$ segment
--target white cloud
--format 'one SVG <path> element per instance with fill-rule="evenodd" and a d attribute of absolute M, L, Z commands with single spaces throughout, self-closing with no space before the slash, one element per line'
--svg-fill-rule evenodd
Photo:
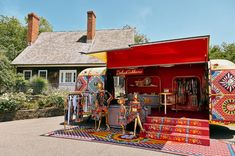
<path fill-rule="evenodd" d="M 152 8 L 150 7 L 145 7 L 140 10 L 139 11 L 139 17 L 143 20 L 145 20 L 148 16 L 152 14 Z"/>
<path fill-rule="evenodd" d="M 131 25 L 134 25 L 137 29 L 137 30 L 141 32 L 146 30 L 146 23 L 150 17 L 153 13 L 152 7 L 150 6 L 144 6 L 140 7 L 136 7 L 135 10 L 136 14 L 135 12 L 136 17 L 131 20 L 132 22 L 130 23 L 134 23 Z"/>

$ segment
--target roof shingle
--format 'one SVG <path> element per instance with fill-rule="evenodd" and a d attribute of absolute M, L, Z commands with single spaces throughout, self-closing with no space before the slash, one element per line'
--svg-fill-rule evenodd
<path fill-rule="evenodd" d="M 105 63 L 93 57 L 81 54 L 80 52 L 85 52 L 85 53 L 93 51 L 100 51 L 114 49 L 125 48 L 129 45 L 134 43 L 134 33 L 133 29 L 109 29 L 105 30 L 97 30 L 94 40 L 90 43 L 86 43 L 86 31 L 68 32 L 47 32 L 41 33 L 35 43 L 28 47 L 19 55 L 13 60 L 12 64 L 17 65 L 52 65 L 73 64 L 100 64 Z"/>

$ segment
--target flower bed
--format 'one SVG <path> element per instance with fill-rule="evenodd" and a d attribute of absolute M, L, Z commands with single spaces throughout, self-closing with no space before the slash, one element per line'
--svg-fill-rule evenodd
<path fill-rule="evenodd" d="M 63 115 L 64 109 L 64 98 L 66 94 L 67 93 L 63 92 L 57 90 L 53 90 L 49 92 L 44 94 L 37 95 L 27 94 L 22 92 L 16 93 L 10 92 L 12 93 L 6 93 L 0 96 L 0 122 L 2 121 L 6 121 L 24 119 L 34 118 L 45 117 L 49 117 L 54 116 Z"/>

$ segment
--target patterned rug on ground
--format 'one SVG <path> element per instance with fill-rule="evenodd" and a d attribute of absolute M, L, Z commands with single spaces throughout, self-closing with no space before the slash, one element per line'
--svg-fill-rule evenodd
<path fill-rule="evenodd" d="M 103 130 L 98 132 L 91 128 L 77 127 L 72 127 L 74 128 L 57 130 L 43 135 L 44 136 L 73 139 L 79 140 L 96 142 L 113 144 L 126 146 L 145 149 L 150 150 L 162 152 L 172 153 L 181 155 L 192 156 L 235 156 L 235 145 L 212 139 L 210 141 L 210 146 L 206 146 L 190 144 L 159 140 L 155 140 L 146 138 L 138 137 L 134 137 L 130 134 L 122 135 L 119 129 L 112 129 L 109 131 Z"/>

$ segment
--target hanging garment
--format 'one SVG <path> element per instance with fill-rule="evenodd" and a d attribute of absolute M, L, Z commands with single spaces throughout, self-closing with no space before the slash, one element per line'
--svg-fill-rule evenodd
<path fill-rule="evenodd" d="M 136 103 L 130 102 L 130 112 L 128 116 L 127 115 L 126 119 L 127 117 L 126 124 L 128 124 L 134 120 L 137 116 L 141 117 L 142 116 L 141 113 L 141 106 L 140 102 Z"/>
<path fill-rule="evenodd" d="M 79 114 L 80 109 L 80 105 L 79 105 L 81 97 L 80 96 L 79 94 L 77 97 L 77 114 Z"/>
<path fill-rule="evenodd" d="M 70 119 L 71 113 L 70 115 L 71 111 L 71 104 L 72 106 L 71 101 L 71 97 L 72 99 L 71 94 L 68 98 L 68 119 L 67 124 L 70 125 Z"/>
<path fill-rule="evenodd" d="M 79 119 L 83 118 L 84 111 L 83 110 L 83 94 L 79 94 L 78 99 L 78 115 Z"/>
<path fill-rule="evenodd" d="M 90 94 L 88 94 L 88 100 L 89 98 L 87 111 L 90 112 L 91 112 L 92 99 L 92 95 Z"/>
<path fill-rule="evenodd" d="M 82 95 L 84 96 L 83 107 L 83 111 L 86 112 L 87 112 L 87 96 L 88 96 L 86 92 Z"/>
<path fill-rule="evenodd" d="M 183 91 L 184 93 L 183 88 L 183 83 L 182 85 L 181 81 L 179 81 L 178 86 L 178 96 L 182 96 L 184 94 Z"/>
<path fill-rule="evenodd" d="M 198 85 L 197 81 L 195 81 L 194 86 L 194 94 L 197 95 L 198 91 Z"/>
<path fill-rule="evenodd" d="M 121 125 L 126 125 L 127 124 L 126 119 L 126 109 L 124 105 L 120 105 L 120 109 L 118 113 L 118 124 Z"/>
<path fill-rule="evenodd" d="M 77 95 L 73 95 L 72 101 L 73 109 L 73 114 L 72 119 L 75 120 L 77 119 Z"/>
<path fill-rule="evenodd" d="M 185 87 L 185 91 L 188 92 L 189 90 L 189 82 L 187 80 Z"/>

